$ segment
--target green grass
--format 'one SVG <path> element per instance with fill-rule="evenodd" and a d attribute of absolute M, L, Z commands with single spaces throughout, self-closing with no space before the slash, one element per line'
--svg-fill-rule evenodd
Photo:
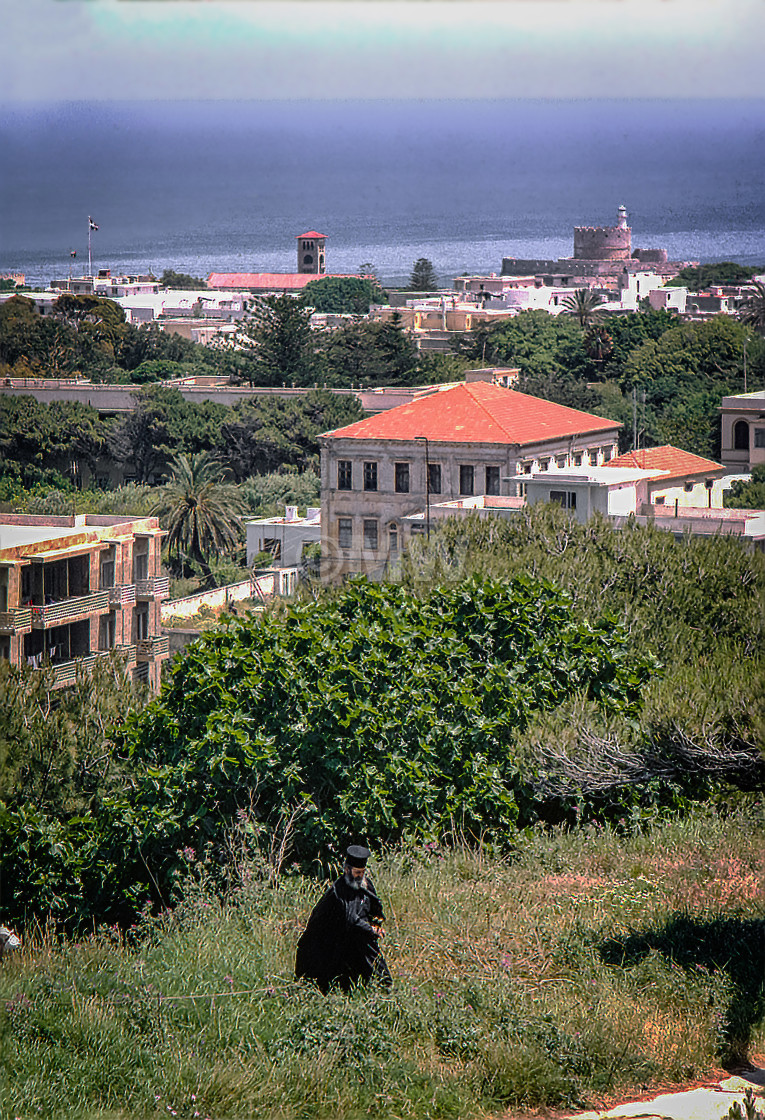
<path fill-rule="evenodd" d="M 765 1054 L 765 816 L 761 805 L 723 817 L 706 811 L 629 838 L 596 826 L 584 831 L 522 834 L 512 857 L 499 860 L 485 850 L 395 850 L 377 861 L 377 884 L 388 911 L 386 954 L 396 981 L 392 991 L 323 996 L 291 979 L 295 942 L 322 886 L 288 871 L 272 885 L 256 866 L 239 864 L 239 884 L 223 904 L 206 888 L 204 868 L 190 878 L 184 900 L 173 914 L 143 922 L 127 939 L 108 929 L 83 942 L 58 945 L 45 935 L 29 939 L 22 956 L 0 966 L 0 1116 L 110 1119 L 173 1116 L 186 1120 L 233 1117 L 304 1118 L 475 1118 L 498 1110 L 595 1105 L 638 1090 L 712 1076 L 723 1062 Z"/>

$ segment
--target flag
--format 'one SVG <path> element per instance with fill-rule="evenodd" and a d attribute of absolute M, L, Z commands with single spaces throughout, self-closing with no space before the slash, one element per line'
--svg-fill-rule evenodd
<path fill-rule="evenodd" d="M 93 220 L 90 216 L 88 220 L 89 222 L 89 230 L 94 231 L 98 231 L 99 227 Z"/>
<path fill-rule="evenodd" d="M 70 251 L 70 257 L 75 258 L 76 258 L 77 253 L 75 249 L 74 251 Z"/>

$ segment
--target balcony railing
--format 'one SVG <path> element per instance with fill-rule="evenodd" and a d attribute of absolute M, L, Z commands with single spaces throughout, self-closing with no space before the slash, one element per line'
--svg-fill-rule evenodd
<path fill-rule="evenodd" d="M 145 579 L 136 581 L 135 588 L 136 599 L 143 600 L 148 600 L 161 599 L 169 597 L 169 577 L 152 577 Z"/>
<path fill-rule="evenodd" d="M 0 613 L 0 632 L 7 633 L 13 635 L 29 631 L 32 625 L 32 608 L 28 606 L 24 607 L 12 608 Z"/>
<path fill-rule="evenodd" d="M 136 604 L 136 590 L 134 584 L 125 584 L 123 585 L 116 585 L 108 588 L 110 606 L 115 607 L 119 607 Z"/>
<path fill-rule="evenodd" d="M 97 651 L 69 661 L 59 663 L 52 666 L 54 676 L 53 687 L 58 688 L 76 683 L 78 673 L 83 674 L 91 672 L 98 659 L 107 656 L 108 651 Z"/>
<path fill-rule="evenodd" d="M 168 655 L 169 651 L 169 639 L 167 635 L 159 635 L 152 637 L 138 640 L 136 644 L 137 662 L 153 660 Z"/>
<path fill-rule="evenodd" d="M 109 611 L 109 591 L 105 590 L 84 596 L 63 600 L 42 606 L 32 606 L 32 629 L 45 629 L 49 627 L 69 623 L 96 614 L 102 614 Z"/>

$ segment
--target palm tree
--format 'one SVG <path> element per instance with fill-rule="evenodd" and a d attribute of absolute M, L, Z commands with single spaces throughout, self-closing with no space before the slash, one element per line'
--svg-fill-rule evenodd
<path fill-rule="evenodd" d="M 167 542 L 169 555 L 196 561 L 207 569 L 210 556 L 229 553 L 238 547 L 240 516 L 246 511 L 236 486 L 225 482 L 221 466 L 206 452 L 196 454 L 178 455 L 171 463 L 172 477 L 162 488 L 162 494 L 153 511 L 159 516 L 168 531 Z"/>
<path fill-rule="evenodd" d="M 601 317 L 597 309 L 603 301 L 599 295 L 589 289 L 578 289 L 563 299 L 563 305 L 567 313 L 576 317 L 581 328 L 585 330 L 599 321 Z"/>
<path fill-rule="evenodd" d="M 613 338 L 604 326 L 591 326 L 585 333 L 583 340 L 583 347 L 591 359 L 596 362 L 603 362 L 613 354 Z"/>
<path fill-rule="evenodd" d="M 742 322 L 752 327 L 759 333 L 765 335 L 765 284 L 759 281 L 752 281 L 753 292 L 740 308 L 739 317 Z"/>

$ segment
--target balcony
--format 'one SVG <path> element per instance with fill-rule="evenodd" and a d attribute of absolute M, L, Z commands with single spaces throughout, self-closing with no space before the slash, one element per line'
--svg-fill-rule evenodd
<path fill-rule="evenodd" d="M 86 618 L 94 614 L 102 614 L 109 611 L 109 591 L 105 590 L 84 596 L 63 600 L 42 606 L 32 606 L 32 629 L 43 629 L 73 622 Z"/>
<path fill-rule="evenodd" d="M 79 673 L 81 675 L 91 672 L 98 659 L 108 656 L 108 651 L 98 651 L 67 661 L 58 663 L 50 666 L 54 675 L 53 684 L 54 689 L 75 684 Z"/>
<path fill-rule="evenodd" d="M 136 601 L 136 592 L 135 585 L 130 584 L 112 586 L 108 590 L 110 607 L 114 607 L 118 608 L 130 605 L 134 605 Z"/>
<path fill-rule="evenodd" d="M 12 608 L 0 613 L 0 632 L 13 635 L 27 632 L 31 630 L 32 622 L 32 608 L 28 606 L 24 607 Z"/>
<path fill-rule="evenodd" d="M 155 635 L 157 636 L 137 640 L 136 647 L 137 660 L 139 663 L 153 660 L 169 655 L 169 639 L 167 635 Z"/>
<path fill-rule="evenodd" d="M 135 591 L 136 599 L 141 600 L 157 600 L 164 599 L 169 597 L 169 577 L 152 577 L 147 579 L 137 580 L 135 584 Z"/>

